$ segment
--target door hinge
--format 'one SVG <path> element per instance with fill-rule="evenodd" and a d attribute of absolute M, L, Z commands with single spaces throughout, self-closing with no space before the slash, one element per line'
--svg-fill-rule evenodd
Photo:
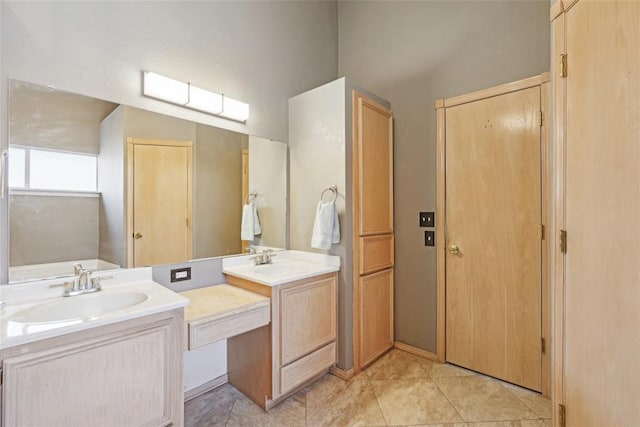
<path fill-rule="evenodd" d="M 539 111 L 539 118 L 538 123 L 540 127 L 543 125 L 543 112 L 541 111 Z"/>
<path fill-rule="evenodd" d="M 186 226 L 188 229 L 189 225 L 189 220 L 187 217 L 186 222 Z"/>
<path fill-rule="evenodd" d="M 567 253 L 567 233 L 565 230 L 561 230 L 560 233 L 560 248 L 562 253 Z"/>
<path fill-rule="evenodd" d="M 567 55 L 565 54 L 561 54 L 560 57 L 560 77 L 567 77 Z"/>
<path fill-rule="evenodd" d="M 559 416 L 559 423 L 560 427 L 565 427 L 566 425 L 566 410 L 564 405 L 563 404 L 559 404 L 558 414 Z"/>
<path fill-rule="evenodd" d="M 541 239 L 544 240 L 545 238 L 545 225 L 543 224 L 541 224 Z"/>
<path fill-rule="evenodd" d="M 0 368 L 0 386 L 2 386 L 3 382 L 3 370 L 4 369 Z"/>
<path fill-rule="evenodd" d="M 545 354 L 546 352 L 546 342 L 545 338 L 541 337 L 541 350 L 542 354 Z"/>

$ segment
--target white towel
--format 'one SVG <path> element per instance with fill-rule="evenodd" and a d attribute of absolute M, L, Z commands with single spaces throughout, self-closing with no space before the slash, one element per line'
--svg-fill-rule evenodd
<path fill-rule="evenodd" d="M 322 201 L 318 203 L 312 235 L 311 246 L 318 249 L 330 249 L 331 245 L 340 242 L 339 219 L 337 209 L 334 202 L 324 202 Z"/>
<path fill-rule="evenodd" d="M 249 241 L 253 240 L 255 235 L 261 234 L 261 228 L 257 214 L 257 211 L 254 205 L 250 204 L 245 204 L 242 211 L 241 232 L 241 240 Z"/>
<path fill-rule="evenodd" d="M 251 205 L 253 212 L 253 234 L 256 235 L 260 235 L 261 233 L 261 227 L 258 216 L 257 212 L 257 208 L 253 204 Z"/>

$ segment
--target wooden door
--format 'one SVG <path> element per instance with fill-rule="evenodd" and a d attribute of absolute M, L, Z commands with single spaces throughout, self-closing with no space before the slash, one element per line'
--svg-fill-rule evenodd
<path fill-rule="evenodd" d="M 446 275 L 446 357 L 447 361 L 535 390 L 541 391 L 541 225 L 540 88 L 538 86 L 451 107 L 446 109 L 446 232 L 447 236 Z"/>
<path fill-rule="evenodd" d="M 393 347 L 394 343 L 394 322 L 393 267 L 394 263 L 393 242 L 393 125 L 391 111 L 364 95 L 354 92 L 353 97 L 353 157 L 354 267 L 353 271 L 354 283 L 354 347 L 356 371 L 366 366 Z"/>
<path fill-rule="evenodd" d="M 564 170 L 559 171 L 565 176 L 564 219 L 567 236 L 564 260 L 564 313 L 556 318 L 556 322 L 564 322 L 564 400 L 567 426 L 640 426 L 640 212 L 640 1 L 613 1 L 601 2 L 580 0 L 565 13 L 567 66 L 566 87 L 566 137 Z M 562 272 L 562 261 L 556 266 Z M 558 203 L 564 203 L 560 195 Z"/>
<path fill-rule="evenodd" d="M 132 222 L 129 237 L 132 243 L 133 267 L 182 262 L 186 261 L 192 257 L 192 237 L 191 176 L 192 148 L 190 142 L 170 141 L 150 141 L 135 140 L 130 145 L 131 176 L 130 181 Z"/>

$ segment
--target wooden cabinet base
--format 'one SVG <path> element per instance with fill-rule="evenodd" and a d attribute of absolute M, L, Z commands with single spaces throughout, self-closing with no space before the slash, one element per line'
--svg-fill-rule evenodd
<path fill-rule="evenodd" d="M 229 383 L 248 397 L 259 406 L 266 410 L 266 403 L 272 396 L 272 385 L 271 338 L 271 326 L 267 325 L 227 339 L 227 372 Z"/>
<path fill-rule="evenodd" d="M 137 425 L 158 426 L 183 424 L 183 318 L 181 309 L 79 332 L 9 348 L 0 352 L 4 375 L 2 426 L 71 425 L 83 426 L 96 425 Z"/>
<path fill-rule="evenodd" d="M 334 366 L 337 359 L 336 343 L 337 315 L 337 273 L 330 273 L 272 287 L 247 281 L 237 281 L 238 285 L 264 295 L 269 291 L 271 298 L 271 324 L 230 338 L 227 340 L 228 382 L 264 409 L 268 410 L 280 402 L 328 372 L 330 367 Z"/>

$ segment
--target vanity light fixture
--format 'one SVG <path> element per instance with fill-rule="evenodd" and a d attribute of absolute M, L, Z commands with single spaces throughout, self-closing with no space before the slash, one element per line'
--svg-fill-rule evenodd
<path fill-rule="evenodd" d="M 203 112 L 241 122 L 245 122 L 249 117 L 249 105 L 231 98 L 192 85 L 151 72 L 143 71 L 143 95 L 170 103 L 186 107 Z"/>

